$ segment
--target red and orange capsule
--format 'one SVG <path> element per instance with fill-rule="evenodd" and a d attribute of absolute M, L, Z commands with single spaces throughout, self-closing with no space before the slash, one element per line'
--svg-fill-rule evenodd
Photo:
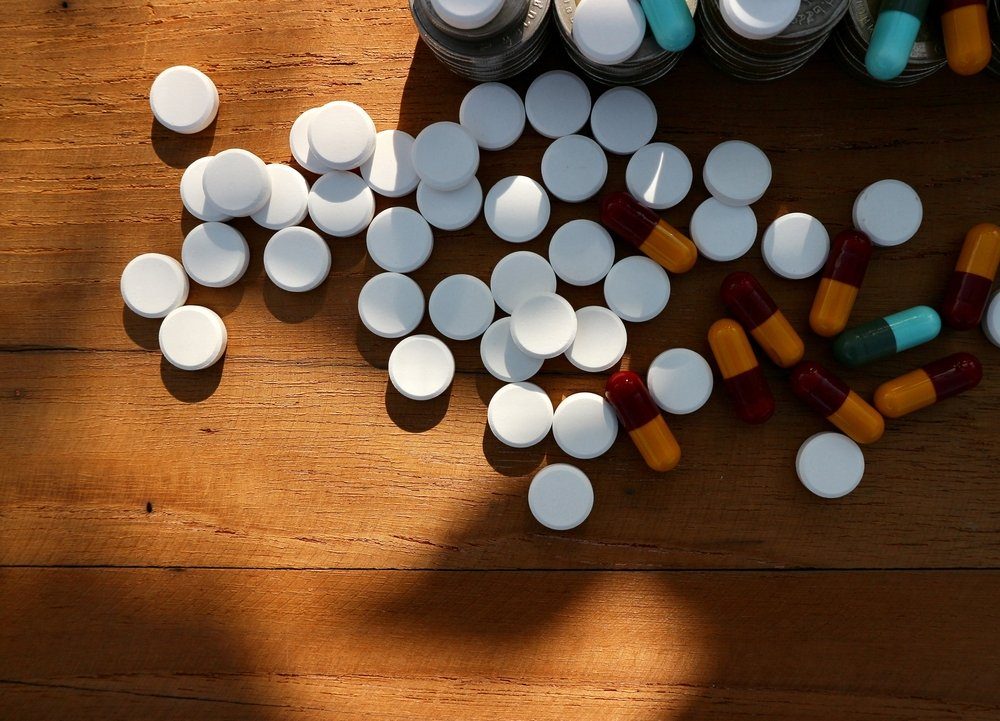
<path fill-rule="evenodd" d="M 976 387 L 982 379 L 982 365 L 976 357 L 968 353 L 960 352 L 935 361 L 880 385 L 874 394 L 875 407 L 885 416 L 892 418 L 901 417 Z"/>
<path fill-rule="evenodd" d="M 612 375 L 606 383 L 605 397 L 615 409 L 620 420 L 648 466 L 657 471 L 669 471 L 678 465 L 681 455 L 681 449 L 640 376 L 630 371 L 619 371 Z"/>
<path fill-rule="evenodd" d="M 656 212 L 642 205 L 626 192 L 616 192 L 605 196 L 601 201 L 600 216 L 603 225 L 672 273 L 685 273 L 693 267 L 697 259 L 697 250 L 692 240 L 660 218 Z"/>
<path fill-rule="evenodd" d="M 738 417 L 746 423 L 759 424 L 770 419 L 775 410 L 775 401 L 745 332 L 739 324 L 729 319 L 722 319 L 715 322 L 708 331 L 708 341 L 724 382 L 726 389 L 732 400 Z"/>
<path fill-rule="evenodd" d="M 793 392 L 814 410 L 819 413 L 844 433 L 858 443 L 863 444 L 873 443 L 881 438 L 884 432 L 884 419 L 880 413 L 837 377 L 815 362 L 805 361 L 798 364 L 792 371 L 790 379 Z"/>
<path fill-rule="evenodd" d="M 949 283 L 941 312 L 942 319 L 951 327 L 962 330 L 969 329 L 979 324 L 989 299 L 990 290 L 1000 265 L 1000 227 L 991 223 L 983 223 L 975 226 L 967 233 L 956 266 Z"/>
<path fill-rule="evenodd" d="M 724 279 L 721 290 L 722 300 L 730 312 L 750 334 L 775 364 L 783 368 L 788 368 L 799 362 L 804 356 L 804 343 L 772 299 L 754 277 L 746 272 L 734 272 Z"/>
<path fill-rule="evenodd" d="M 868 236 L 858 230 L 846 230 L 838 234 L 834 239 L 811 310 L 809 322 L 813 331 L 823 337 L 834 337 L 846 328 L 861 285 L 872 255 L 873 246 Z"/>

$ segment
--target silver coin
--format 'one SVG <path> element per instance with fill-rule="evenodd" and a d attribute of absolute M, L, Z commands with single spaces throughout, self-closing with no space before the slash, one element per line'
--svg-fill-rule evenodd
<path fill-rule="evenodd" d="M 463 40 L 475 40 L 493 36 L 505 32 L 512 25 L 523 18 L 528 7 L 529 0 L 506 0 L 497 16 L 480 28 L 466 30 L 455 28 L 442 19 L 435 9 L 430 0 L 415 0 L 422 5 L 422 9 L 426 16 L 435 27 L 443 33 Z"/>

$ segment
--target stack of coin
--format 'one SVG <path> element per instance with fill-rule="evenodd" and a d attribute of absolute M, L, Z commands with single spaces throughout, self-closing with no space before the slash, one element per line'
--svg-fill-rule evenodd
<path fill-rule="evenodd" d="M 874 83 L 899 86 L 910 85 L 933 74 L 943 68 L 947 63 L 938 14 L 932 9 L 928 12 L 913 47 L 907 67 L 898 77 L 890 81 L 877 81 L 870 76 L 866 69 L 865 58 L 880 6 L 880 0 L 850 0 L 847 16 L 834 35 L 835 46 L 845 65 L 852 74 Z"/>
<path fill-rule="evenodd" d="M 494 81 L 511 77 L 525 70 L 539 59 L 550 37 L 548 30 L 550 0 L 504 0 L 502 7 L 493 19 L 480 27 L 465 29 L 452 26 L 436 11 L 431 0 L 409 0 L 410 10 L 421 38 L 440 61 L 458 75 L 478 82 Z"/>
<path fill-rule="evenodd" d="M 586 75 L 600 83 L 610 85 L 641 85 L 650 83 L 668 73 L 677 63 L 682 54 L 663 50 L 657 43 L 647 23 L 646 33 L 638 50 L 629 59 L 614 65 L 602 65 L 592 62 L 581 53 L 572 37 L 573 20 L 576 9 L 584 0 L 555 0 L 552 11 L 555 17 L 555 23 L 563 40 L 567 53 Z M 698 0 L 685 0 L 693 16 L 697 8 Z"/>
<path fill-rule="evenodd" d="M 992 73 L 1000 77 L 1000 0 L 991 0 L 990 5 L 990 30 L 993 47 L 991 61 L 987 69 Z"/>

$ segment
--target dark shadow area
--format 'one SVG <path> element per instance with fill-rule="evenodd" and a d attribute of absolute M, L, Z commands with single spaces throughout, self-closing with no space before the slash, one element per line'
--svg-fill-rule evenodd
<path fill-rule="evenodd" d="M 153 119 L 151 123 L 150 136 L 152 147 L 161 161 L 174 168 L 183 169 L 199 158 L 209 155 L 214 141 L 217 119 L 202 131 L 192 134 L 181 134 L 169 130 Z"/>
<path fill-rule="evenodd" d="M 548 435 L 543 442 L 531 447 L 520 449 L 511 447 L 498 440 L 487 424 L 484 429 L 482 447 L 484 456 L 488 463 L 496 472 L 509 477 L 523 477 L 531 474 L 539 468 L 546 455 L 546 450 L 551 439 Z"/>
<path fill-rule="evenodd" d="M 414 433 L 420 433 L 428 431 L 438 425 L 446 415 L 450 401 L 452 390 L 452 384 L 438 397 L 425 401 L 416 401 L 408 398 L 399 393 L 387 378 L 385 396 L 385 405 L 387 413 L 396 426 L 407 432 Z"/>
<path fill-rule="evenodd" d="M 169 363 L 165 358 L 161 358 L 160 373 L 164 387 L 169 391 L 174 398 L 185 403 L 198 403 L 212 396 L 220 384 L 223 374 L 226 357 L 225 354 L 219 361 L 209 368 L 199 371 L 187 371 L 178 369 Z"/>
<path fill-rule="evenodd" d="M 155 319 L 145 318 L 134 313 L 123 302 L 122 311 L 122 325 L 129 338 L 138 346 L 147 350 L 159 350 L 158 336 L 161 319 Z"/>
<path fill-rule="evenodd" d="M 270 282 L 265 283 L 263 289 L 263 297 L 266 305 L 274 317 L 285 323 L 297 324 L 305 321 L 315 316 L 324 305 L 330 280 L 328 277 L 319 287 L 307 292 L 290 292 L 282 289 Z"/>
<path fill-rule="evenodd" d="M 212 288 L 200 285 L 194 281 L 190 281 L 190 289 L 187 304 L 192 305 L 201 305 L 211 309 L 222 317 L 229 315 L 238 308 L 242 301 L 245 290 L 246 281 L 245 277 L 232 285 L 221 288 Z"/>
<path fill-rule="evenodd" d="M 388 366 L 388 359 L 393 349 L 401 339 L 391 339 L 378 336 L 368 330 L 361 322 L 357 321 L 355 329 L 355 343 L 360 354 L 369 365 L 384 371 Z"/>

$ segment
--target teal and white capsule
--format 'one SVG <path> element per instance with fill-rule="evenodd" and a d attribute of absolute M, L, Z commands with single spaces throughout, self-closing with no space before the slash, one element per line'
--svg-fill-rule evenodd
<path fill-rule="evenodd" d="M 916 39 L 931 0 L 883 0 L 865 58 L 866 68 L 873 78 L 884 81 L 892 80 L 901 74 L 907 65 Z"/>
<path fill-rule="evenodd" d="M 659 46 L 665 50 L 673 52 L 679 52 L 685 49 L 693 42 L 696 30 L 693 18 L 687 4 L 686 0 L 641 0 L 641 5 L 648 23 Z"/>
<path fill-rule="evenodd" d="M 927 306 L 916 306 L 847 330 L 836 338 L 833 348 L 834 356 L 840 363 L 849 367 L 858 367 L 926 343 L 937 337 L 941 329 L 941 319 L 935 310 Z"/>

